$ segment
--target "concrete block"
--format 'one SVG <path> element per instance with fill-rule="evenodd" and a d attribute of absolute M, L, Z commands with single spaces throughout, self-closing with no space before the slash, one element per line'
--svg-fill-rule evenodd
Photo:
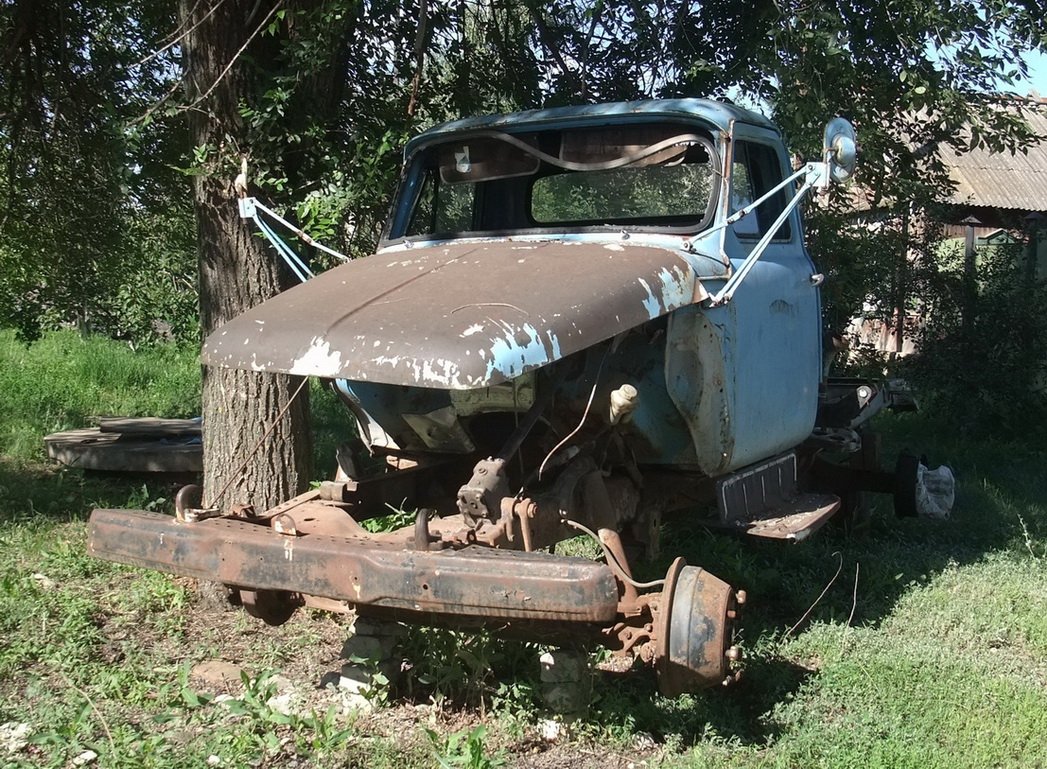
<path fill-rule="evenodd" d="M 591 688 L 588 681 L 583 682 L 542 683 L 541 692 L 544 701 L 549 709 L 556 713 L 563 714 L 576 714 L 585 712 L 589 706 L 591 694 Z"/>
<path fill-rule="evenodd" d="M 342 647 L 341 658 L 346 659 L 358 658 L 375 661 L 379 661 L 389 658 L 396 647 L 397 639 L 392 636 L 381 636 L 356 634 L 347 639 Z"/>
<path fill-rule="evenodd" d="M 540 680 L 545 683 L 575 682 L 586 681 L 590 678 L 590 673 L 587 655 L 571 650 L 558 650 L 543 653 L 540 658 Z"/>

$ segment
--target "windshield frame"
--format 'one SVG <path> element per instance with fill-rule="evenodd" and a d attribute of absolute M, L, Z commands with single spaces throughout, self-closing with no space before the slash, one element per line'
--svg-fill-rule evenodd
<path fill-rule="evenodd" d="M 405 242 L 434 242 L 475 238 L 563 236 L 572 234 L 629 233 L 645 232 L 675 235 L 692 235 L 708 229 L 713 223 L 723 188 L 724 174 L 723 157 L 718 148 L 722 132 L 704 121 L 688 120 L 676 115 L 661 115 L 637 119 L 578 123 L 571 121 L 535 125 L 524 122 L 517 126 L 507 126 L 497 132 L 480 129 L 434 135 L 431 141 L 417 144 L 406 160 L 399 187 L 379 247 L 384 247 Z M 426 155 L 450 143 L 491 138 L 494 132 L 515 138 L 590 130 L 626 130 L 635 127 L 671 127 L 680 134 L 696 134 L 689 143 L 700 146 L 707 154 L 710 173 L 709 198 L 704 212 L 685 224 L 661 224 L 646 222 L 613 221 L 609 223 L 573 222 L 546 224 L 535 222 L 532 226 L 476 230 L 438 231 L 419 234 L 409 234 L 416 207 L 427 185 L 426 175 L 435 174 L 438 183 L 439 171 L 427 165 Z M 536 180 L 557 172 L 544 161 L 532 178 Z M 531 190 L 529 186 L 527 193 L 526 215 L 533 220 L 531 205 Z"/>

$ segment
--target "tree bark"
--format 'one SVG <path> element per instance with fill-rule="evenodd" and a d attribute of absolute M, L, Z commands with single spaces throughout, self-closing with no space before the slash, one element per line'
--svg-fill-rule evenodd
<path fill-rule="evenodd" d="M 256 32 L 275 11 L 274 0 L 229 0 L 216 4 L 182 0 L 180 10 L 184 28 L 192 30 L 183 41 L 189 101 L 189 120 L 193 145 L 208 152 L 193 185 L 197 230 L 201 327 L 204 337 L 229 320 L 285 289 L 288 278 L 277 258 L 239 217 L 234 181 L 241 156 L 250 158 L 247 131 L 239 112 L 241 103 L 250 103 L 279 40 Z M 304 489 L 308 482 L 311 445 L 308 423 L 308 388 L 304 388 L 277 424 L 276 420 L 299 386 L 299 378 L 203 366 L 204 471 L 204 503 L 225 508 L 240 502 L 264 511 Z M 262 440 L 262 444 L 252 456 L 251 451 Z M 273 434 L 261 440 L 270 427 Z"/>

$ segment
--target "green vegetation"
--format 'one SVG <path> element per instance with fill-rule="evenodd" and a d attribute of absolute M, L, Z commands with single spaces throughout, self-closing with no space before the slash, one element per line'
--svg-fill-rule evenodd
<path fill-rule="evenodd" d="M 72 322 L 140 344 L 163 336 L 191 340 L 197 331 L 196 249 L 190 176 L 224 188 L 248 159 L 250 189 L 330 245 L 355 256 L 371 252 L 398 176 L 399 148 L 410 135 L 441 120 L 520 109 L 643 98 L 732 95 L 766 106 L 798 155 L 817 156 L 825 119 L 844 114 L 860 127 L 862 150 L 858 180 L 884 229 L 906 238 L 897 219 L 950 195 L 935 148 L 986 146 L 1018 152 L 1033 139 L 1022 118 L 989 96 L 1022 81 L 1028 55 L 1047 50 L 1047 27 L 1037 5 L 1017 0 L 974 0 L 929 6 L 924 0 L 860 1 L 825 9 L 821 4 L 764 3 L 741 16 L 732 5 L 699 2 L 682 10 L 675 4 L 606 0 L 595 7 L 573 0 L 464 4 L 432 13 L 389 0 L 309 0 L 291 8 L 242 0 L 225 17 L 208 6 L 167 2 L 16 0 L 0 5 L 0 27 L 11 42 L 0 61 L 0 162 L 0 324 L 30 337 Z M 842 239 L 844 247 L 816 254 L 829 267 L 847 267 L 837 302 L 854 310 L 870 294 L 882 293 L 896 251 L 860 248 L 863 235 L 846 231 L 854 211 L 824 206 L 812 218 L 823 240 Z M 213 77 L 190 76 L 194 55 L 224 40 L 236 43 Z M 198 222 L 206 227 L 230 201 L 224 190 Z M 191 117 L 204 115 L 216 138 L 188 130 Z M 225 127 L 220 103 L 237 105 Z M 880 296 L 886 310 L 900 297 Z M 188 78 L 198 89 L 179 87 Z"/>
<path fill-rule="evenodd" d="M 747 651 L 743 681 L 733 689 L 665 700 L 648 671 L 598 672 L 589 711 L 551 743 L 539 737 L 542 710 L 534 645 L 426 628 L 410 629 L 402 640 L 403 675 L 374 694 L 374 713 L 350 713 L 315 684 L 341 664 L 336 657 L 349 625 L 337 616 L 303 611 L 285 625 L 272 629 L 238 611 L 201 604 L 191 581 L 98 561 L 85 552 L 86 516 L 94 506 L 170 509 L 172 489 L 156 484 L 116 482 L 34 463 L 28 437 L 7 442 L 0 464 L 0 721 L 0 737 L 20 747 L 9 753 L 0 745 L 0 766 L 63 766 L 90 749 L 104 767 L 260 766 L 389 767 L 574 765 L 605 766 L 617 759 L 667 767 L 933 767 L 1036 766 L 1047 754 L 1047 486 L 1042 472 L 1047 446 L 997 437 L 961 440 L 941 422 L 919 414 L 880 420 L 891 448 L 933 449 L 932 464 L 947 460 L 961 481 L 957 510 L 949 521 L 897 520 L 885 509 L 876 511 L 868 537 L 850 541 L 834 529 L 796 547 L 726 538 L 683 525 L 667 529 L 662 559 L 641 576 L 656 576 L 677 552 L 749 591 L 741 640 Z M 4 417 L 12 436 L 69 424 L 100 410 L 169 408 L 169 416 L 195 403 L 194 356 L 166 348 L 138 353 L 62 332 L 28 348 L 4 339 Z M 234 662 L 239 673 L 225 682 L 200 677 L 201 665 Z M 292 694 L 301 701 L 296 709 L 280 705 Z M 25 723 L 22 740 L 8 736 Z M 808 620 L 791 629 L 813 604 Z"/>
<path fill-rule="evenodd" d="M 536 180 L 532 190 L 532 214 L 536 222 L 545 224 L 570 222 L 647 221 L 658 217 L 675 218 L 675 222 L 684 221 L 701 221 L 706 213 L 711 195 L 710 179 L 713 175 L 708 160 L 668 166 L 647 166 L 548 176 Z"/>
<path fill-rule="evenodd" d="M 83 336 L 73 331 L 52 332 L 31 346 L 19 341 L 11 331 L 0 332 L 0 454 L 19 460 L 40 460 L 43 456 L 43 435 L 56 431 L 93 425 L 93 417 L 114 415 L 129 416 L 193 417 L 200 414 L 199 389 L 200 372 L 195 351 L 174 345 L 153 346 L 134 351 L 126 344 L 95 336 Z"/>
<path fill-rule="evenodd" d="M 937 242 L 932 254 L 919 258 L 914 270 L 914 293 L 925 307 L 925 327 L 908 331 L 919 339 L 920 353 L 902 365 L 903 374 L 932 396 L 934 409 L 949 414 L 963 430 L 989 432 L 1001 429 L 1023 435 L 1043 431 L 1047 407 L 1043 389 L 1047 349 L 1047 318 L 1042 311 L 1047 298 L 1044 282 L 1035 279 L 1025 243 L 980 246 L 976 248 L 977 269 L 971 297 L 965 285 L 963 240 L 956 239 Z"/>
<path fill-rule="evenodd" d="M 32 345 L 19 341 L 13 331 L 0 331 L 0 455 L 19 462 L 32 462 L 44 459 L 43 436 L 55 431 L 95 426 L 98 416 L 153 416 L 169 418 L 188 418 L 200 415 L 200 369 L 197 350 L 187 345 L 157 344 L 135 350 L 124 343 L 98 336 L 85 336 L 73 331 L 49 332 Z M 336 447 L 354 433 L 354 419 L 330 389 L 316 381 L 312 382 L 311 407 L 315 451 L 314 466 L 318 477 L 333 477 Z"/>
<path fill-rule="evenodd" d="M 944 307 L 959 306 L 955 269 L 919 275 L 897 257 L 920 247 L 907 220 L 950 193 L 933 147 L 1019 149 L 1031 139 L 1020 118 L 983 95 L 1021 75 L 1023 54 L 1047 48 L 1043 14 L 1025 2 L 859 2 L 838 6 L 764 3 L 745 14 L 730 4 L 702 3 L 684 15 L 675 4 L 546 2 L 460 4 L 420 14 L 398 2 L 213 3 L 177 4 L 18 0 L 0 6 L 0 26 L 10 41 L 1 60 L 0 325 L 41 341 L 28 349 L 5 332 L 0 346 L 0 765 L 59 767 L 92 750 L 100 767 L 525 765 L 534 752 L 548 765 L 601 766 L 632 761 L 669 766 L 1029 766 L 1045 762 L 1047 491 L 1044 444 L 1003 440 L 999 426 L 1032 422 L 1020 401 L 1042 366 L 1041 300 L 1003 274 L 981 274 L 982 320 L 939 312 L 928 359 L 954 422 L 977 411 L 983 429 L 963 441 L 925 417 L 882 421 L 895 446 L 932 447 L 957 470 L 963 495 L 951 521 L 894 521 L 880 510 L 868 538 L 855 543 L 832 531 L 798 547 L 722 539 L 683 527 L 667 533 L 665 546 L 749 589 L 746 679 L 737 689 L 666 701 L 645 672 L 600 673 L 591 710 L 552 746 L 537 738 L 532 647 L 430 630 L 411 632 L 402 646 L 409 674 L 386 692 L 375 715 L 346 716 L 317 694 L 311 710 L 280 710 L 282 679 L 310 686 L 332 667 L 345 627 L 336 617 L 306 611 L 276 630 L 199 602 L 190 582 L 97 561 L 85 553 L 86 515 L 95 505 L 169 510 L 172 488 L 108 481 L 40 464 L 42 435 L 104 414 L 190 416 L 200 413 L 196 350 L 151 344 L 169 336 L 194 346 L 199 327 L 190 175 L 224 204 L 243 155 L 250 155 L 250 189 L 352 255 L 371 251 L 396 177 L 397 149 L 412 132 L 452 116 L 604 100 L 738 92 L 773 104 L 774 119 L 802 156 L 814 157 L 825 118 L 846 113 L 863 132 L 859 176 L 884 229 L 850 228 L 846 200 L 810 212 L 812 251 L 830 275 L 828 305 L 840 327 L 871 294 L 887 317 L 925 286 Z M 177 37 L 179 28 L 240 48 L 216 78 L 185 78 L 186 51 L 208 40 Z M 328 461 L 347 426 L 329 393 L 315 392 L 313 417 L 326 426 L 317 448 Z M 222 102 L 238 106 L 216 141 L 190 138 L 186 116 L 218 121 Z M 229 682 L 203 678 L 200 665 L 232 659 L 243 671 Z M 130 341 L 140 349 L 60 330 L 76 326 Z M 251 89 L 228 99 L 230 84 Z M 198 219 L 213 226 L 218 207 Z"/>

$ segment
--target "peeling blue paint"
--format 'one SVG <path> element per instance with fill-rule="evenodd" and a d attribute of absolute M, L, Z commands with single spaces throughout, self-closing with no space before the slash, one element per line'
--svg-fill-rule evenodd
<path fill-rule="evenodd" d="M 656 318 L 662 314 L 662 305 L 658 297 L 656 297 L 647 281 L 641 278 L 639 281 L 648 294 L 647 298 L 643 300 L 643 304 L 650 318 Z"/>
<path fill-rule="evenodd" d="M 688 258 L 675 250 L 630 244 L 544 242 L 532 244 L 461 244 L 416 250 L 410 259 L 361 260 L 336 269 L 255 309 L 211 337 L 205 350 L 210 362 L 271 371 L 293 370 L 303 374 L 453 390 L 491 386 L 552 363 L 600 341 L 690 304 L 701 281 Z M 345 298 L 346 271 L 359 274 L 361 300 Z M 456 292 L 478 274 L 486 279 L 470 285 L 468 297 Z M 487 279 L 485 274 L 495 266 L 504 279 Z M 418 265 L 426 270 L 420 283 L 415 272 Z M 529 254 L 521 266 L 520 253 Z"/>
<path fill-rule="evenodd" d="M 492 340 L 491 349 L 492 359 L 487 364 L 487 376 L 490 377 L 496 371 L 506 377 L 515 377 L 527 370 L 544 365 L 560 357 L 559 343 L 551 331 L 546 332 L 549 338 L 549 343 L 542 340 L 539 330 L 529 323 L 518 328 L 506 323 L 502 323 L 506 336 Z M 517 339 L 521 332 L 529 338 L 526 343 L 521 344 Z"/>
<path fill-rule="evenodd" d="M 694 291 L 694 278 L 678 268 L 674 267 L 671 271 L 667 268 L 663 268 L 657 276 L 660 284 L 658 292 L 654 291 L 645 279 L 638 279 L 648 294 L 647 298 L 643 300 L 643 304 L 651 320 L 673 310 L 690 304 Z"/>

